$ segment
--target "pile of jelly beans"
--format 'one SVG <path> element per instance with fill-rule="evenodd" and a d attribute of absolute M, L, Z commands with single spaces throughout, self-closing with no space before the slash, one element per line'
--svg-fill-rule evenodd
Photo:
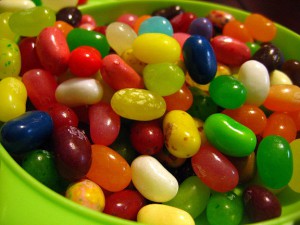
<path fill-rule="evenodd" d="M 25 1 L 19 9 L 16 2 L 2 0 L 0 4 L 0 99 L 1 143 L 11 155 L 26 171 L 43 184 L 74 202 L 102 213 L 147 224 L 162 225 L 193 225 L 204 218 L 211 225 L 264 221 L 281 216 L 282 206 L 276 194 L 287 188 L 300 194 L 300 172 L 294 169 L 300 165 L 300 140 L 298 134 L 300 127 L 300 62 L 293 59 L 285 59 L 283 53 L 272 41 L 276 35 L 276 27 L 272 21 L 259 14 L 251 14 L 243 21 L 238 21 L 233 15 L 217 9 L 200 16 L 186 11 L 178 5 L 160 9 L 146 15 L 124 14 L 108 24 L 97 24 L 93 16 L 82 13 L 78 8 L 78 1 L 67 7 L 56 1 Z"/>

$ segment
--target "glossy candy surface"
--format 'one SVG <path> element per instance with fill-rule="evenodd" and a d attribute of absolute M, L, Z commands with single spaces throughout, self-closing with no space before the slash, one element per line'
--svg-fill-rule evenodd
<path fill-rule="evenodd" d="M 17 41 L 19 37 L 19 35 L 18 35 L 12 31 L 9 25 L 9 19 L 12 14 L 12 12 L 8 11 L 6 12 L 4 12 L 0 13 L 0 38 L 5 38 L 9 39 L 13 41 Z"/>
<path fill-rule="evenodd" d="M 152 17 L 147 19 L 142 22 L 140 26 L 138 31 L 138 35 L 140 35 L 146 33 L 162 33 L 171 36 L 173 36 L 173 28 L 169 20 L 161 16 L 152 16 Z"/>
<path fill-rule="evenodd" d="M 199 17 L 199 18 L 194 19 L 191 23 L 188 30 L 188 34 L 195 35 L 199 35 L 204 36 L 208 41 L 209 39 L 209 42 L 213 35 L 213 27 L 212 22 L 208 19 L 203 17 Z"/>

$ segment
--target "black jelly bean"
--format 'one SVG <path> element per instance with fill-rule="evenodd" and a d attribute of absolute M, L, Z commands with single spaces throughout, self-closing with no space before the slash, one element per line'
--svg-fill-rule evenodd
<path fill-rule="evenodd" d="M 63 21 L 73 26 L 74 27 L 78 26 L 82 18 L 82 14 L 80 10 L 76 7 L 67 7 L 60 9 L 56 14 L 56 20 L 59 21 Z"/>
<path fill-rule="evenodd" d="M 284 62 L 281 68 L 281 69 L 292 81 L 294 85 L 296 85 L 300 86 L 300 61 L 291 59 Z"/>

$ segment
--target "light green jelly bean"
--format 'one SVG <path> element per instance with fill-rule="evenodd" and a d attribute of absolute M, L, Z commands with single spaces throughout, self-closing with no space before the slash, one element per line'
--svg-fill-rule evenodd
<path fill-rule="evenodd" d="M 191 176 L 186 179 L 180 184 L 179 189 L 176 195 L 173 199 L 169 201 L 164 203 L 164 204 L 176 207 L 186 211 L 187 212 L 194 218 L 198 217 L 204 210 L 205 209 L 210 196 L 210 189 L 196 176 Z"/>
<path fill-rule="evenodd" d="M 230 156 L 241 157 L 250 155 L 255 149 L 257 140 L 256 136 L 252 130 L 226 115 L 221 113 L 216 113 L 209 116 L 206 120 L 204 124 L 204 131 L 206 135 L 208 141 L 221 152 L 225 154 Z"/>
<path fill-rule="evenodd" d="M 6 77 L 11 77 L 11 76 L 15 77 L 19 75 L 21 67 L 21 57 L 19 48 L 17 44 L 13 41 L 9 39 L 4 38 L 0 38 L 0 79 L 2 79 Z"/>
<path fill-rule="evenodd" d="M 119 115 L 125 118 L 130 119 L 142 121 L 146 121 L 155 119 L 159 118 L 165 114 L 166 108 L 166 104 L 164 100 L 161 96 L 156 93 L 143 89 L 130 88 L 126 88 L 118 91 L 113 94 L 111 101 L 111 105 L 114 111 Z"/>
<path fill-rule="evenodd" d="M 19 35 L 18 35 L 12 31 L 8 23 L 9 19 L 12 14 L 12 12 L 4 12 L 0 14 L 0 38 L 6 38 L 11 40 L 17 42 L 19 38 Z"/>
<path fill-rule="evenodd" d="M 36 36 L 41 32 L 41 30 L 47 27 L 54 25 L 56 18 L 55 12 L 53 10 L 43 6 L 39 6 L 37 7 L 31 8 L 18 11 L 14 12 L 11 16 L 9 20 L 9 25 L 12 31 L 16 33 L 21 36 L 31 37 Z"/>
<path fill-rule="evenodd" d="M 147 89 L 155 92 L 161 95 L 161 96 L 165 96 L 170 95 L 176 92 L 181 88 L 185 81 L 185 75 L 181 68 L 175 64 L 173 63 L 158 63 L 154 64 L 149 64 L 144 68 L 143 73 L 144 82 Z"/>
<path fill-rule="evenodd" d="M 266 187 L 274 189 L 279 189 L 287 185 L 291 179 L 293 172 L 293 158 L 292 151 L 289 144 L 286 139 L 280 136 L 276 135 L 269 135 L 262 139 L 258 147 L 257 152 L 257 171 L 260 178 L 262 182 Z"/>

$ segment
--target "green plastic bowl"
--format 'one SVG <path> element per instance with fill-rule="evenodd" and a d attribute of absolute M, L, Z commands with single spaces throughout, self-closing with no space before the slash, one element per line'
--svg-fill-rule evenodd
<path fill-rule="evenodd" d="M 44 186 L 24 171 L 6 151 L 0 144 L 0 224 L 3 225 L 137 225 L 137 223 L 125 220 L 94 211 L 74 203 Z M 182 1 L 176 0 L 170 1 L 166 0 L 162 1 L 148 0 L 149 1 L 137 0 L 128 1 L 122 0 L 98 1 L 94 0 L 90 0 L 88 5 L 80 6 L 83 13 L 93 15 L 99 24 L 105 24 L 114 20 L 123 13 L 148 14 L 157 9 L 173 5 L 180 5 L 187 11 L 193 12 L 201 16 L 205 16 L 211 9 L 219 9 L 227 11 L 232 14 L 238 19 L 242 21 L 248 14 L 247 12 L 219 5 L 197 1 Z M 287 188 L 278 195 L 283 207 L 282 216 L 279 218 L 256 224 L 269 225 L 292 224 L 300 219 L 300 194 L 295 193 Z M 286 59 L 295 59 L 300 60 L 300 36 L 278 24 L 278 34 L 274 42 L 283 52 Z M 202 217 L 196 219 L 196 224 L 207 224 Z"/>

